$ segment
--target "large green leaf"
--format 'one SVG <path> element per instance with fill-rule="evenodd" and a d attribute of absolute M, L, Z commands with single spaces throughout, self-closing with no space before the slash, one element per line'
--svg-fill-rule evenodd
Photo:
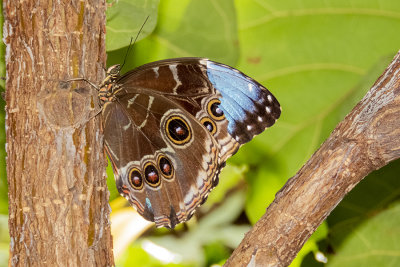
<path fill-rule="evenodd" d="M 106 14 L 107 18 L 106 33 L 106 44 L 107 50 L 115 50 L 128 45 L 131 38 L 135 38 L 139 33 L 140 28 L 144 24 L 143 29 L 137 40 L 140 40 L 150 34 L 154 29 L 157 22 L 157 12 L 159 0 L 116 0 L 109 4 L 110 6 L 107 10 Z M 145 22 L 147 17 L 149 18 L 145 24 Z"/>
<path fill-rule="evenodd" d="M 254 1 L 236 0 L 238 13 L 241 53 L 238 68 L 264 84 L 276 95 L 282 106 L 282 116 L 275 126 L 242 148 L 235 160 L 244 161 L 256 153 L 258 160 L 252 159 L 255 163 L 268 164 L 269 158 L 274 157 L 274 162 L 278 160 L 282 166 L 278 171 L 279 175 L 286 178 L 292 176 L 328 135 L 337 123 L 350 110 L 349 105 L 339 113 L 333 111 L 342 105 L 353 91 L 359 89 L 359 85 L 373 66 L 383 58 L 395 54 L 400 47 L 400 37 L 397 33 L 400 28 L 400 1 L 392 1 L 359 0 L 353 1 L 323 1 L 315 0 L 299 1 L 295 0 L 283 1 Z M 383 67 L 371 80 L 375 80 L 384 69 Z"/>
<path fill-rule="evenodd" d="M 351 232 L 347 238 L 336 251 L 336 255 L 330 258 L 328 266 L 333 267 L 338 266 L 342 267 L 351 266 L 400 266 L 400 228 L 399 224 L 400 218 L 400 202 L 398 202 L 386 210 L 384 210 L 356 228 L 350 228 Z M 349 229 L 341 229 L 347 231 Z"/>
<path fill-rule="evenodd" d="M 329 257 L 329 266 L 396 266 L 400 265 L 400 224 L 400 182 L 399 178 L 400 168 L 400 160 L 398 160 L 371 174 L 354 189 L 340 204 L 332 213 L 328 218 L 328 222 L 330 230 L 329 237 L 329 244 L 333 252 Z"/>
<path fill-rule="evenodd" d="M 154 32 L 147 38 L 137 43 L 134 48 L 129 58 L 126 69 L 152 61 L 168 58 L 196 56 L 197 57 L 208 57 L 214 60 L 221 61 L 227 64 L 235 64 L 238 58 L 238 41 L 236 23 L 236 17 L 233 0 L 222 0 L 218 1 L 208 0 L 165 0 L 160 3 L 159 10 L 158 24 Z M 109 54 L 109 64 L 121 63 L 126 49 L 120 49 Z"/>

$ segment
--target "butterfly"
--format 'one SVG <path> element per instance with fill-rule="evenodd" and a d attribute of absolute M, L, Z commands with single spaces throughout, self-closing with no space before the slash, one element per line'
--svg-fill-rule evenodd
<path fill-rule="evenodd" d="M 203 58 L 176 58 L 149 63 L 132 70 L 123 75 L 120 74 L 120 65 L 111 66 L 107 71 L 106 77 L 99 87 L 99 100 L 102 107 L 102 123 L 106 153 L 111 161 L 118 190 L 145 219 L 155 222 L 157 227 L 173 228 L 178 224 L 189 220 L 200 205 L 204 203 L 210 192 L 218 183 L 218 176 L 227 159 L 238 151 L 239 147 L 274 124 L 281 114 L 281 107 L 276 98 L 261 84 L 232 67 Z"/>

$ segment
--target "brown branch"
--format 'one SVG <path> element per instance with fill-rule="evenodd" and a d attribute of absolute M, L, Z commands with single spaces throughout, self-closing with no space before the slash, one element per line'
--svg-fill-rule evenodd
<path fill-rule="evenodd" d="M 322 222 L 352 188 L 371 172 L 400 157 L 400 51 L 389 66 L 365 96 L 335 129 L 330 136 L 312 156 L 309 160 L 285 185 L 277 194 L 275 199 L 263 216 L 246 235 L 239 246 L 227 261 L 225 266 L 286 266 L 290 264 L 305 242 Z"/>
<path fill-rule="evenodd" d="M 12 0 L 4 0 L 5 25 L 4 30 L 4 38 L 6 45 L 6 67 L 7 71 L 6 90 L 7 167 L 9 191 L 10 266 L 113 266 L 112 243 L 109 221 L 108 189 L 106 184 L 105 169 L 106 161 L 104 157 L 98 117 L 85 124 L 96 105 L 97 96 L 88 90 L 73 91 L 68 84 L 60 86 L 60 81 L 71 77 L 85 77 L 97 83 L 103 78 L 106 55 L 105 50 L 105 2 L 101 0 L 18 1 Z M 82 87 L 88 86 L 82 83 Z"/>

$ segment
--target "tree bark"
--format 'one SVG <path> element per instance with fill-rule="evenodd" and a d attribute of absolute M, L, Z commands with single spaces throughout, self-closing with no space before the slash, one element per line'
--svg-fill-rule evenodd
<path fill-rule="evenodd" d="M 400 157 L 400 51 L 389 66 L 365 96 L 335 129 L 330 136 L 312 156 L 309 160 L 285 185 L 277 194 L 275 199 L 263 216 L 246 235 L 239 246 L 227 261 L 225 266 L 288 266 L 309 237 L 349 191 L 371 172 L 380 168 L 392 161 Z"/>
<path fill-rule="evenodd" d="M 97 94 L 85 83 L 75 83 L 71 88 L 69 84 L 60 82 L 65 79 L 76 77 L 84 77 L 95 83 L 99 83 L 103 77 L 106 57 L 105 48 L 105 2 L 101 0 L 18 1 L 12 0 L 4 0 L 4 40 L 6 44 L 6 113 L 7 167 L 9 190 L 9 229 L 11 239 L 9 265 L 14 266 L 107 266 L 114 265 L 112 251 L 112 240 L 110 230 L 108 196 L 105 171 L 106 161 L 103 150 L 102 136 L 98 116 L 91 119 L 97 107 Z M 82 86 L 80 90 L 72 90 L 77 86 Z"/>

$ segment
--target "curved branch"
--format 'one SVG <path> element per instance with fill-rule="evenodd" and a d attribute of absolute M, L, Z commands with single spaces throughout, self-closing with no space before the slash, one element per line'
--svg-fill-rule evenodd
<path fill-rule="evenodd" d="M 225 266 L 286 266 L 290 264 L 306 241 L 316 229 L 352 188 L 371 172 L 400 157 L 400 51 L 388 67 L 365 96 L 344 119 L 337 126 L 330 136 L 299 171 L 285 185 L 276 195 L 275 199 L 263 216 L 246 235 L 239 246 L 227 261 Z"/>

